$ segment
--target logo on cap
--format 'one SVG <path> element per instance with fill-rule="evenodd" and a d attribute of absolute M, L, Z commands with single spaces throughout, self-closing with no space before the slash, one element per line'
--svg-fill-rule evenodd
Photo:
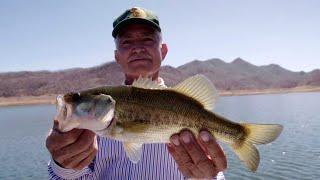
<path fill-rule="evenodd" d="M 134 18 L 146 18 L 146 13 L 140 8 L 135 7 L 131 9 L 130 8 L 130 13 L 131 13 L 129 17 Z"/>

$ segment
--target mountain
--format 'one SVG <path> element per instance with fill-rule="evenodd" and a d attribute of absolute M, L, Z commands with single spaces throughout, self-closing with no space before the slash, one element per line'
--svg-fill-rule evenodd
<path fill-rule="evenodd" d="M 119 66 L 115 63 L 108 63 L 103 65 L 95 67 L 89 68 L 78 68 L 65 70 L 61 71 L 51 72 L 46 71 L 30 72 L 4 73 L 0 73 L 0 97 L 21 96 L 37 96 L 47 94 L 53 94 L 62 93 L 66 92 L 71 91 L 109 84 L 110 85 L 115 85 L 120 83 L 123 79 L 121 71 Z"/>
<path fill-rule="evenodd" d="M 220 59 L 210 59 L 205 61 L 195 60 L 185 64 L 176 68 L 169 66 L 165 66 L 161 67 L 160 76 L 163 77 L 167 85 L 171 86 L 188 77 L 197 74 L 203 74 L 211 80 L 219 90 L 231 91 L 236 90 L 259 90 L 285 88 L 294 88 L 304 86 L 320 86 L 320 69 L 309 72 L 294 72 L 286 69 L 278 65 L 274 64 L 259 66 L 254 65 L 240 58 L 237 58 L 229 64 Z M 112 62 L 89 68 L 77 68 L 51 72 L 49 71 L 41 71 L 31 72 L 27 71 L 19 72 L 0 73 L 0 97 L 27 96 L 34 96 L 63 93 L 70 91 L 75 91 L 92 87 L 107 85 L 117 85 L 123 83 L 124 77 L 120 68 L 115 62 Z"/>

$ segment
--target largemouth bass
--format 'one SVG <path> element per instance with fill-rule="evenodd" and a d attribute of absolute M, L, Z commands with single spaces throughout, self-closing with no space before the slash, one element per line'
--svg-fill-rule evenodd
<path fill-rule="evenodd" d="M 169 143 L 170 136 L 186 128 L 190 129 L 193 133 L 198 134 L 200 130 L 205 129 L 212 133 L 215 138 L 220 141 L 229 145 L 245 166 L 252 171 L 256 171 L 260 161 L 259 153 L 255 145 L 270 143 L 276 139 L 282 131 L 283 127 L 277 124 L 259 124 L 239 123 L 233 122 L 217 114 L 212 111 L 216 102 L 218 96 L 218 92 L 212 83 L 205 76 L 199 75 L 195 75 L 185 80 L 173 87 L 168 88 L 160 86 L 149 79 L 140 77 L 130 86 L 109 86 L 99 87 L 74 93 L 69 93 L 57 97 L 58 111 L 56 119 L 59 121 L 59 129 L 64 132 L 68 131 L 75 128 L 89 129 L 101 136 L 103 136 L 123 142 L 126 153 L 129 159 L 133 162 L 138 162 L 140 158 L 142 144 L 147 143 Z"/>

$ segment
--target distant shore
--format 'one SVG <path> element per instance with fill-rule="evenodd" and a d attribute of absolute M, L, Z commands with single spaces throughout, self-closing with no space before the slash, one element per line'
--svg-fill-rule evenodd
<path fill-rule="evenodd" d="M 256 90 L 243 90 L 225 91 L 221 91 L 218 93 L 222 96 L 235 96 L 247 95 L 251 95 L 270 94 L 279 94 L 294 93 L 313 92 L 320 92 L 320 87 L 308 86 L 299 86 L 301 87 L 291 88 L 272 89 Z"/>
<path fill-rule="evenodd" d="M 10 97 L 4 98 L 6 97 L 0 97 L 0 107 L 3 106 L 12 106 L 27 105 L 31 105 L 48 104 L 55 104 L 55 99 L 56 95 L 44 95 L 40 96 L 30 96 L 14 97 Z"/>
<path fill-rule="evenodd" d="M 244 90 L 224 91 L 219 91 L 220 96 L 235 96 L 250 95 L 271 94 L 282 94 L 289 93 L 310 92 L 320 92 L 320 87 L 314 87 L 302 86 L 304 87 L 299 87 L 287 89 L 275 89 L 255 90 Z M 0 97 L 0 107 L 7 106 L 31 105 L 48 104 L 55 104 L 55 101 L 56 95 L 43 95 L 41 96 L 32 96 L 12 97 Z"/>

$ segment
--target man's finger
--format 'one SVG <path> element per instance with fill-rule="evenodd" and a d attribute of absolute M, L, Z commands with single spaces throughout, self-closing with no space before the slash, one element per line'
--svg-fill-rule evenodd
<path fill-rule="evenodd" d="M 89 157 L 92 153 L 96 154 L 97 150 L 98 149 L 94 146 L 95 142 L 92 142 L 92 143 L 87 149 L 80 153 L 75 155 L 75 156 L 70 157 L 63 162 L 61 163 L 64 167 L 74 169 L 83 161 Z"/>
<path fill-rule="evenodd" d="M 53 123 L 53 129 L 57 130 L 59 127 L 59 121 L 58 120 L 54 120 Z"/>
<path fill-rule="evenodd" d="M 96 155 L 97 153 L 97 149 L 94 149 L 90 154 L 77 165 L 74 169 L 78 170 L 82 170 L 82 169 L 90 164 Z"/>
<path fill-rule="evenodd" d="M 171 146 L 169 144 L 168 148 L 169 152 L 172 156 L 176 162 L 180 171 L 187 177 L 192 177 L 194 176 L 190 169 L 187 167 L 191 164 L 193 164 L 192 160 L 184 149 L 179 139 L 179 135 L 177 134 L 173 134 L 170 139 L 171 143 L 170 142 Z"/>
<path fill-rule="evenodd" d="M 180 139 L 183 143 L 181 144 L 184 146 L 192 160 L 196 165 L 198 165 L 207 159 L 206 155 L 199 145 L 196 141 L 193 135 L 190 131 L 184 130 L 186 131 L 182 131 L 180 135 Z"/>
<path fill-rule="evenodd" d="M 46 146 L 51 153 L 58 149 L 60 149 L 71 144 L 75 142 L 83 131 L 83 129 L 74 129 L 68 132 L 62 133 L 52 129 L 48 136 L 46 140 Z"/>
<path fill-rule="evenodd" d="M 179 136 L 180 145 L 179 146 L 175 146 L 176 150 L 179 155 L 178 157 L 179 159 L 177 163 L 181 164 L 180 165 L 179 168 L 182 169 L 188 169 L 191 173 L 193 178 L 194 177 L 204 177 L 204 175 L 203 173 L 195 163 L 191 157 L 190 154 L 184 144 L 186 142 L 183 142 L 182 137 L 183 131 Z M 186 131 L 189 133 L 191 132 Z"/>
<path fill-rule="evenodd" d="M 200 138 L 200 141 L 204 146 L 206 149 L 209 155 L 211 156 L 212 160 L 216 166 L 216 167 L 218 171 L 222 171 L 226 169 L 227 167 L 227 160 L 225 155 L 221 147 L 210 133 L 206 131 L 201 131 L 199 135 L 200 135 L 199 140 Z"/>
<path fill-rule="evenodd" d="M 60 149 L 59 149 L 53 153 L 53 158 L 54 156 L 55 160 L 59 162 L 63 162 L 63 160 L 67 159 L 76 155 L 79 154 L 87 149 L 93 142 L 95 135 L 94 133 L 88 130 L 83 130 L 82 134 L 81 134 L 75 142 L 76 143 L 71 144 Z"/>
<path fill-rule="evenodd" d="M 212 160 L 208 159 L 208 158 L 205 152 L 198 143 L 196 139 L 195 139 L 193 135 L 190 131 L 184 130 L 186 131 L 182 131 L 180 137 L 183 142 L 183 145 L 187 151 L 189 155 L 201 173 L 198 177 L 212 177 L 214 174 L 215 176 L 215 169 L 216 169 Z"/>

